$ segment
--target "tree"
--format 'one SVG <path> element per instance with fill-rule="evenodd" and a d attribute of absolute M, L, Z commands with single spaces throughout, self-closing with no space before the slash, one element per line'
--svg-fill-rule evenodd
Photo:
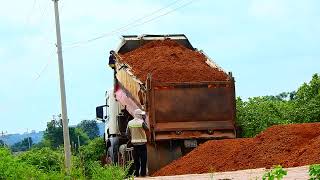
<path fill-rule="evenodd" d="M 270 98 L 270 96 L 259 97 L 249 98 L 248 101 L 243 101 L 238 97 L 236 102 L 237 116 L 237 126 L 239 126 L 241 130 L 241 137 L 250 137 L 254 136 L 269 127 L 273 125 L 282 124 L 287 124 L 292 122 L 287 118 L 286 112 L 289 107 L 287 105 L 287 101 L 282 100 L 277 98 Z"/>
<path fill-rule="evenodd" d="M 4 141 L 0 139 L 0 147 L 2 147 L 6 145 Z"/>
<path fill-rule="evenodd" d="M 99 137 L 90 141 L 87 146 L 83 146 L 80 148 L 81 156 L 81 157 L 83 161 L 83 165 L 85 170 L 85 174 L 91 174 L 90 165 L 91 167 L 92 163 L 98 161 L 99 163 L 104 155 L 105 157 L 105 143 L 103 138 Z"/>
<path fill-rule="evenodd" d="M 99 129 L 96 121 L 94 120 L 84 120 L 79 123 L 77 127 L 81 129 L 88 135 L 90 139 L 93 139 L 99 136 Z"/>
<path fill-rule="evenodd" d="M 46 141 L 46 144 L 53 148 L 56 148 L 63 144 L 63 131 L 61 123 L 56 120 L 53 120 L 47 123 L 47 127 L 44 133 L 44 137 L 43 141 Z"/>
<path fill-rule="evenodd" d="M 299 88 L 295 95 L 294 100 L 292 103 L 293 108 L 292 119 L 296 122 L 298 123 L 303 122 L 320 122 L 320 78 L 318 74 L 314 74 L 310 82 L 309 83 L 305 83 L 301 86 Z"/>
<path fill-rule="evenodd" d="M 42 142 L 42 144 L 49 146 L 52 148 L 57 148 L 62 145 L 63 145 L 64 141 L 63 140 L 63 132 L 62 123 L 61 121 L 53 120 L 47 123 L 47 127 L 44 133 L 44 138 Z M 72 147 L 78 146 L 78 138 L 79 136 L 80 144 L 82 145 L 86 144 L 89 139 L 89 138 L 81 129 L 73 127 L 69 127 L 70 142 Z"/>
<path fill-rule="evenodd" d="M 299 88 L 296 94 L 296 100 L 300 102 L 298 103 L 305 103 L 316 98 L 320 95 L 320 78 L 318 74 L 314 74 L 311 81 L 309 83 L 305 83 L 301 86 Z"/>
<path fill-rule="evenodd" d="M 249 98 L 246 102 L 239 98 L 238 97 L 236 103 L 237 115 L 237 125 L 241 131 L 238 131 L 242 137 L 250 137 L 254 136 L 270 126 L 279 124 L 298 123 L 316 122 L 320 122 L 320 78 L 318 74 L 314 74 L 310 82 L 302 84 L 297 91 L 293 91 L 289 93 L 285 93 L 285 92 L 275 96 L 266 96 Z"/>
<path fill-rule="evenodd" d="M 25 151 L 29 149 L 30 149 L 30 148 L 32 145 L 33 144 L 32 139 L 31 137 L 27 137 L 29 138 L 25 138 L 21 141 L 11 146 L 12 151 L 16 152 L 21 151 Z"/>

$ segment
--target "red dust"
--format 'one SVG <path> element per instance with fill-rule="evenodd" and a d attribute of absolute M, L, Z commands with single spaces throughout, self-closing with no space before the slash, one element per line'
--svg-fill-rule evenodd
<path fill-rule="evenodd" d="M 130 52 L 120 55 L 121 59 L 129 65 L 132 69 L 134 74 L 143 82 L 145 82 L 149 73 L 152 75 L 152 80 L 159 82 L 192 82 L 215 81 L 225 81 L 229 79 L 228 75 L 219 69 L 210 67 L 206 62 L 207 58 L 201 53 L 197 51 L 191 50 L 170 39 L 162 40 L 152 41 Z"/>
<path fill-rule="evenodd" d="M 153 174 L 153 176 L 161 176 L 187 174 L 196 174 L 214 172 L 230 171 L 246 169 L 265 168 L 263 167 L 269 168 L 275 165 L 281 165 L 284 167 L 291 167 L 302 166 L 311 164 L 320 163 L 320 123 L 306 123 L 304 124 L 278 125 L 269 128 L 265 131 L 253 138 L 230 139 L 222 140 L 214 140 L 208 141 L 197 148 L 185 156 L 164 167 Z"/>

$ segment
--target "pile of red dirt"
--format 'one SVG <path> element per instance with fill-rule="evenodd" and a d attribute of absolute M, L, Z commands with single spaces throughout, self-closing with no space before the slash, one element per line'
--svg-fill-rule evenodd
<path fill-rule="evenodd" d="M 320 163 L 320 123 L 309 123 L 307 124 L 277 125 L 270 128 L 253 138 L 218 140 L 212 140 L 203 144 L 185 156 L 164 167 L 153 174 L 154 176 L 178 175 L 183 174 L 196 174 L 214 172 L 218 172 L 260 168 L 269 168 L 275 165 L 281 165 L 284 167 L 293 167 L 306 165 Z"/>
<path fill-rule="evenodd" d="M 130 52 L 120 55 L 121 59 L 129 65 L 132 69 L 134 74 L 143 82 L 145 82 L 149 73 L 152 75 L 152 80 L 159 82 L 190 82 L 213 81 L 225 81 L 229 78 L 227 74 L 220 70 L 216 68 L 210 67 L 206 62 L 207 58 L 201 53 L 197 51 L 191 50 L 170 39 L 153 41 L 152 41 Z"/>

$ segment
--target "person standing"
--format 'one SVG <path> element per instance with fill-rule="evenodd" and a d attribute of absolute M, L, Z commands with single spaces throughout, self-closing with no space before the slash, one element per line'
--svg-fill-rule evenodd
<path fill-rule="evenodd" d="M 115 87 L 117 83 L 116 72 L 117 74 L 116 63 L 116 55 L 115 57 L 116 52 L 113 50 L 112 50 L 108 53 L 110 53 L 109 57 L 109 61 L 108 63 L 109 67 L 113 69 L 113 73 L 114 77 L 113 76 L 114 82 L 114 87 Z"/>
<path fill-rule="evenodd" d="M 108 140 L 110 143 L 109 151 L 108 151 L 111 158 L 113 164 L 117 164 L 118 163 L 118 159 L 119 143 L 119 138 L 121 134 L 119 128 L 118 120 L 116 115 L 119 113 L 118 110 L 118 104 L 115 97 L 111 95 L 108 99 L 107 102 L 107 103 L 109 106 L 108 113 L 110 113 L 109 116 L 107 124 L 108 130 L 107 128 L 106 133 Z"/>
<path fill-rule="evenodd" d="M 134 112 L 134 119 L 130 120 L 128 123 L 127 128 L 127 132 L 126 130 L 129 139 L 134 148 L 133 153 L 134 163 L 135 169 L 135 173 L 134 173 L 136 177 L 141 176 L 146 176 L 146 172 L 147 154 L 147 149 L 146 145 L 147 141 L 146 132 L 144 131 L 148 130 L 148 128 L 146 123 L 143 118 L 145 114 L 145 112 L 140 109 L 136 109 Z"/>
<path fill-rule="evenodd" d="M 115 61 L 116 63 L 115 51 L 112 50 L 108 53 L 110 53 L 109 58 L 109 60 L 108 65 L 113 69 L 115 69 Z"/>

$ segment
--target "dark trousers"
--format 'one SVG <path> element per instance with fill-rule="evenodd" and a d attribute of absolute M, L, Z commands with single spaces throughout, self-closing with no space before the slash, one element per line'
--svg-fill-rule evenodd
<path fill-rule="evenodd" d="M 134 147 L 133 156 L 134 160 L 135 172 L 135 176 L 138 177 L 139 175 L 142 176 L 146 176 L 146 171 L 147 155 L 147 151 L 146 144 L 142 144 L 144 145 L 133 145 Z"/>

